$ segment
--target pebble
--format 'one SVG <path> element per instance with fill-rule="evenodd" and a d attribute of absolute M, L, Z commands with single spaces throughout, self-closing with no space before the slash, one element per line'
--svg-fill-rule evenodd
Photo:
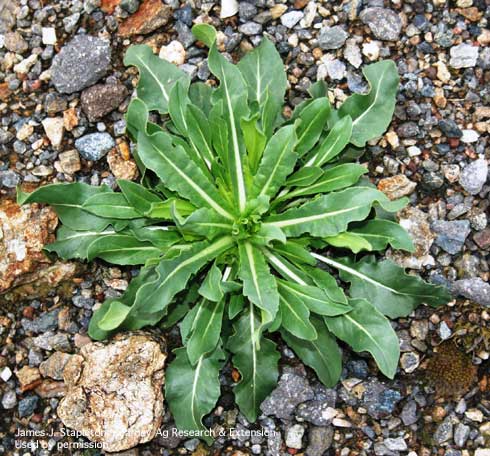
<path fill-rule="evenodd" d="M 362 63 L 362 55 L 359 47 L 354 40 L 347 40 L 345 45 L 344 56 L 349 63 L 356 68 L 360 67 Z"/>
<path fill-rule="evenodd" d="M 478 57 L 478 47 L 469 44 L 463 43 L 456 46 L 451 47 L 450 52 L 450 58 L 449 65 L 452 67 L 457 69 L 462 68 L 468 68 L 473 67 L 476 65 Z"/>
<path fill-rule="evenodd" d="M 375 41 L 371 41 L 367 43 L 363 43 L 362 48 L 362 54 L 367 57 L 370 61 L 374 61 L 378 59 L 379 57 L 380 51 L 380 47 L 379 42 Z"/>
<path fill-rule="evenodd" d="M 4 36 L 4 44 L 5 48 L 14 53 L 22 54 L 27 51 L 29 47 L 28 43 L 24 40 L 23 36 L 17 31 L 7 32 Z"/>
<path fill-rule="evenodd" d="M 70 343 L 67 335 L 63 333 L 56 333 L 49 331 L 32 339 L 33 344 L 37 347 L 48 351 L 55 350 L 63 351 L 68 352 L 71 348 Z"/>
<path fill-rule="evenodd" d="M 5 382 L 6 382 L 12 377 L 12 373 L 11 369 L 7 366 L 0 371 L 0 379 L 1 379 Z"/>
<path fill-rule="evenodd" d="M 41 121 L 46 134 L 51 144 L 54 149 L 58 149 L 63 141 L 64 129 L 64 121 L 62 117 L 49 117 Z"/>
<path fill-rule="evenodd" d="M 58 54 L 54 57 L 51 69 L 52 81 L 58 91 L 64 93 L 73 93 L 81 90 L 96 83 L 100 78 L 106 74 L 111 62 L 111 50 L 109 42 L 89 35 L 76 35 L 69 43 L 64 46 Z"/>
<path fill-rule="evenodd" d="M 417 405 L 415 401 L 414 400 L 410 400 L 405 404 L 403 408 L 400 416 L 404 424 L 407 426 L 414 424 L 417 422 Z"/>
<path fill-rule="evenodd" d="M 186 55 L 184 46 L 177 40 L 173 40 L 166 46 L 162 46 L 159 53 L 159 57 L 172 63 L 176 65 L 182 65 L 185 61 L 185 55 Z"/>
<path fill-rule="evenodd" d="M 17 404 L 17 398 L 16 394 L 14 390 L 7 390 L 2 397 L 1 403 L 3 408 L 6 409 L 10 409 L 14 408 Z"/>
<path fill-rule="evenodd" d="M 323 456 L 327 450 L 331 447 L 333 440 L 334 432 L 332 426 L 315 427 L 310 428 L 308 435 L 308 446 L 306 449 L 306 456 Z"/>
<path fill-rule="evenodd" d="M 349 35 L 341 26 L 335 26 L 331 27 L 323 27 L 320 31 L 318 38 L 319 45 L 322 49 L 327 50 L 332 50 L 340 48 L 343 46 Z"/>
<path fill-rule="evenodd" d="M 400 401 L 402 397 L 399 391 L 391 389 L 374 378 L 364 384 L 365 390 L 362 400 L 363 406 L 367 409 L 367 413 L 374 419 L 378 419 L 389 416 L 394 411 L 396 404 Z"/>
<path fill-rule="evenodd" d="M 18 412 L 20 418 L 24 417 L 29 416 L 33 414 L 37 406 L 39 401 L 39 397 L 32 395 L 34 396 L 29 396 L 19 401 L 18 406 Z"/>
<path fill-rule="evenodd" d="M 48 45 L 55 45 L 57 42 L 56 32 L 55 28 L 51 27 L 43 27 L 42 30 L 42 40 L 43 44 Z"/>
<path fill-rule="evenodd" d="M 120 106 L 123 102 L 128 94 L 128 91 L 124 85 L 119 83 L 113 84 L 96 84 L 84 90 L 81 95 L 81 104 L 83 112 L 87 115 L 88 121 L 93 122 L 99 120 Z"/>
<path fill-rule="evenodd" d="M 394 41 L 398 39 L 402 28 L 402 21 L 400 17 L 397 13 L 390 9 L 378 7 L 371 7 L 363 10 L 359 16 L 362 22 L 368 26 L 375 37 L 381 40 Z"/>
<path fill-rule="evenodd" d="M 403 354 L 400 359 L 400 364 L 403 370 L 407 373 L 411 373 L 415 371 L 418 367 L 420 363 L 420 356 L 415 352 L 406 352 L 408 353 L 403 353 Z"/>
<path fill-rule="evenodd" d="M 406 441 L 401 437 L 397 437 L 399 438 L 388 438 L 383 441 L 383 443 L 388 450 L 393 451 L 406 451 L 408 448 Z"/>
<path fill-rule="evenodd" d="M 110 134 L 106 133 L 93 133 L 81 137 L 75 141 L 75 146 L 82 157 L 86 159 L 86 160 L 95 161 L 99 160 L 107 154 L 116 144 Z"/>
<path fill-rule="evenodd" d="M 465 416 L 472 421 L 481 423 L 483 420 L 484 416 L 482 411 L 478 409 L 474 408 L 473 408 L 471 409 L 470 409 L 465 412 Z"/>
<path fill-rule="evenodd" d="M 287 13 L 282 15 L 280 19 L 281 19 L 282 26 L 283 25 L 288 28 L 292 28 L 304 17 L 304 13 L 300 11 L 291 11 Z"/>
<path fill-rule="evenodd" d="M 387 195 L 390 200 L 395 200 L 407 195 L 413 193 L 417 185 L 416 183 L 411 181 L 403 174 L 400 174 L 395 176 L 381 179 L 378 184 L 378 189 Z"/>
<path fill-rule="evenodd" d="M 450 440 L 453 436 L 453 427 L 452 418 L 448 417 L 440 424 L 438 426 L 433 436 L 434 443 L 437 445 L 441 445 L 441 444 Z"/>
<path fill-rule="evenodd" d="M 63 371 L 65 366 L 72 356 L 72 355 L 66 353 L 60 352 L 55 352 L 45 361 L 42 362 L 39 367 L 39 370 L 42 376 L 51 378 L 55 380 L 63 380 Z"/>
<path fill-rule="evenodd" d="M 468 129 L 466 129 L 462 131 L 461 141 L 464 143 L 468 144 L 473 143 L 478 141 L 480 135 L 474 130 Z"/>
<path fill-rule="evenodd" d="M 81 169 L 80 157 L 78 151 L 74 149 L 67 151 L 59 154 L 59 158 L 60 166 L 62 172 L 69 175 L 73 174 Z"/>
<path fill-rule="evenodd" d="M 234 16 L 238 11 L 239 7 L 238 1 L 236 0 L 221 0 L 221 9 L 220 16 L 222 19 Z"/>
<path fill-rule="evenodd" d="M 437 236 L 434 242 L 445 251 L 453 255 L 461 251 L 467 237 L 471 230 L 469 221 L 467 220 L 447 221 L 439 220 L 432 223 L 431 227 Z"/>
<path fill-rule="evenodd" d="M 477 159 L 465 167 L 461 172 L 459 180 L 460 185 L 462 186 L 464 190 L 472 195 L 478 194 L 482 189 L 487 179 L 488 175 L 488 162 L 484 159 Z"/>
<path fill-rule="evenodd" d="M 439 335 L 442 340 L 447 340 L 451 337 L 452 333 L 451 329 L 450 329 L 445 321 L 442 321 L 439 326 L 438 331 Z"/>
<path fill-rule="evenodd" d="M 329 77 L 333 80 L 340 80 L 344 78 L 346 74 L 346 67 L 344 63 L 337 59 L 332 59 L 334 60 L 327 60 L 326 65 L 326 69 Z"/>
<path fill-rule="evenodd" d="M 286 446 L 290 448 L 297 449 L 302 449 L 302 440 L 305 430 L 303 426 L 298 424 L 296 424 L 288 428 L 286 435 Z"/>
<path fill-rule="evenodd" d="M 453 292 L 473 301 L 477 303 L 486 307 L 490 307 L 490 284 L 477 277 L 454 281 L 452 288 Z"/>
<path fill-rule="evenodd" d="M 257 35 L 262 32 L 262 25 L 255 22 L 246 22 L 246 23 L 239 26 L 239 31 L 244 34 L 249 36 L 256 35 Z"/>
<path fill-rule="evenodd" d="M 44 312 L 38 317 L 32 320 L 24 317 L 21 321 L 22 328 L 26 331 L 31 332 L 37 334 L 57 329 L 58 325 L 58 316 L 61 309 L 55 309 L 51 311 Z"/>

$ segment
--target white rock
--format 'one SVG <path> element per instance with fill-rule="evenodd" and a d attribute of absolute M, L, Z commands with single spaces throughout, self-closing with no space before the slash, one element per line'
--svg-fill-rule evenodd
<path fill-rule="evenodd" d="M 12 373 L 11 369 L 7 366 L 0 372 L 0 378 L 5 382 L 6 382 L 12 377 Z"/>
<path fill-rule="evenodd" d="M 379 42 L 376 41 L 372 41 L 367 43 L 363 43 L 362 50 L 362 54 L 366 56 L 370 61 L 374 61 L 378 59 L 380 51 L 380 49 Z"/>
<path fill-rule="evenodd" d="M 329 76 L 332 80 L 340 80 L 344 78 L 346 74 L 346 67 L 344 63 L 337 59 L 333 59 L 335 60 L 330 60 L 326 62 L 327 71 Z"/>
<path fill-rule="evenodd" d="M 237 14 L 239 6 L 237 0 L 221 0 L 221 11 L 220 16 L 221 18 L 225 18 L 233 16 Z"/>
<path fill-rule="evenodd" d="M 291 11 L 281 16 L 281 22 L 285 27 L 290 28 L 294 27 L 304 16 L 304 13 L 300 11 Z"/>
<path fill-rule="evenodd" d="M 55 28 L 49 27 L 43 27 L 42 30 L 42 40 L 43 44 L 48 45 L 55 45 L 57 41 L 56 32 Z"/>
<path fill-rule="evenodd" d="M 456 46 L 451 47 L 450 52 L 450 56 L 451 56 L 449 64 L 454 68 L 467 68 L 475 66 L 478 58 L 478 53 L 479 47 L 464 43 L 463 43 Z"/>
<path fill-rule="evenodd" d="M 290 448 L 297 449 L 302 449 L 302 439 L 305 431 L 304 427 L 298 424 L 295 424 L 288 429 L 286 437 L 286 446 Z"/>
<path fill-rule="evenodd" d="M 473 143 L 477 141 L 478 141 L 479 135 L 475 130 L 467 129 L 466 129 L 462 131 L 463 134 L 461 138 L 461 141 L 465 143 Z"/>
<path fill-rule="evenodd" d="M 63 139 L 64 127 L 64 122 L 62 117 L 50 118 L 49 117 L 41 121 L 47 136 L 50 141 L 52 146 L 56 149 L 60 146 Z"/>
<path fill-rule="evenodd" d="M 356 68 L 360 67 L 362 63 L 362 57 L 361 52 L 357 44 L 354 39 L 349 39 L 346 43 L 344 52 L 344 56 L 349 63 Z"/>
<path fill-rule="evenodd" d="M 490 456 L 490 448 L 479 448 L 475 450 L 474 456 Z"/>
<path fill-rule="evenodd" d="M 301 21 L 300 24 L 302 28 L 306 28 L 310 27 L 314 20 L 316 16 L 317 9 L 317 5 L 314 1 L 310 1 L 304 9 L 304 17 Z"/>
<path fill-rule="evenodd" d="M 182 65 L 185 61 L 185 57 L 186 53 L 183 45 L 178 41 L 175 40 L 171 42 L 166 46 L 162 46 L 159 53 L 159 57 L 168 61 L 176 65 Z"/>
<path fill-rule="evenodd" d="M 477 422 L 482 422 L 483 420 L 483 413 L 479 410 L 475 408 L 471 408 L 473 409 L 470 409 L 465 412 L 465 416 L 472 421 Z"/>
<path fill-rule="evenodd" d="M 407 152 L 410 157 L 418 156 L 421 155 L 422 152 L 421 151 L 417 146 L 411 146 L 407 148 Z"/>
<path fill-rule="evenodd" d="M 32 54 L 27 58 L 23 60 L 14 66 L 14 72 L 22 74 L 24 74 L 28 73 L 31 67 L 36 63 L 38 59 L 38 55 L 36 54 Z"/>
<path fill-rule="evenodd" d="M 440 81 L 445 82 L 446 82 L 450 81 L 451 77 L 451 75 L 444 62 L 440 61 L 436 63 L 437 71 L 437 77 Z"/>

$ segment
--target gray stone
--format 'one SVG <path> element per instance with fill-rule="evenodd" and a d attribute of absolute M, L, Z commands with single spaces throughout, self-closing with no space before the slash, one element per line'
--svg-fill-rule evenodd
<path fill-rule="evenodd" d="M 452 418 L 448 417 L 440 424 L 438 426 L 433 436 L 434 443 L 437 445 L 441 445 L 441 444 L 450 440 L 453 436 L 453 427 Z"/>
<path fill-rule="evenodd" d="M 362 398 L 362 402 L 368 413 L 372 418 L 377 419 L 383 418 L 389 416 L 394 411 L 396 404 L 400 401 L 402 397 L 399 391 L 391 389 L 380 382 L 375 378 L 374 378 L 364 384 L 365 390 L 364 394 Z"/>
<path fill-rule="evenodd" d="M 469 44 L 463 43 L 456 46 L 451 47 L 450 52 L 450 58 L 449 65 L 455 69 L 473 67 L 476 65 L 478 57 L 478 47 Z"/>
<path fill-rule="evenodd" d="M 126 87 L 122 84 L 98 84 L 83 90 L 81 97 L 81 106 L 89 121 L 92 122 L 97 121 L 118 107 L 124 100 L 128 93 Z"/>
<path fill-rule="evenodd" d="M 109 42 L 89 35 L 77 35 L 66 45 L 61 50 L 54 58 L 51 70 L 51 74 L 52 81 L 58 91 L 64 93 L 71 93 L 79 91 L 96 83 L 101 77 L 105 75 L 110 65 L 111 53 Z"/>
<path fill-rule="evenodd" d="M 333 428 L 329 426 L 330 427 L 314 427 L 310 428 L 308 436 L 308 441 L 309 443 L 306 449 L 306 456 L 323 456 L 330 447 L 332 443 L 334 433 Z"/>
<path fill-rule="evenodd" d="M 333 80 L 340 80 L 344 78 L 346 74 L 346 67 L 344 63 L 337 59 L 332 59 L 334 60 L 329 60 L 326 62 L 327 72 L 329 77 Z"/>
<path fill-rule="evenodd" d="M 369 27 L 375 37 L 381 40 L 393 41 L 398 39 L 402 28 L 402 21 L 399 15 L 395 12 L 389 9 L 378 7 L 371 7 L 363 10 L 360 15 L 361 21 Z"/>
<path fill-rule="evenodd" d="M 120 5 L 121 8 L 125 10 L 131 14 L 135 13 L 138 9 L 140 4 L 139 0 L 121 0 Z"/>
<path fill-rule="evenodd" d="M 285 27 L 290 28 L 294 27 L 304 16 L 304 13 L 300 11 L 291 11 L 281 16 L 281 22 Z"/>
<path fill-rule="evenodd" d="M 455 295 L 460 295 L 477 303 L 486 307 L 490 307 L 490 284 L 489 284 L 478 277 L 474 278 L 470 278 L 466 279 L 458 280 L 452 285 L 452 290 Z"/>
<path fill-rule="evenodd" d="M 56 309 L 52 311 L 44 313 L 37 318 L 32 320 L 25 318 L 21 319 L 21 324 L 25 331 L 29 331 L 35 333 L 42 333 L 48 331 L 57 329 L 58 325 L 58 315 L 61 309 Z"/>
<path fill-rule="evenodd" d="M 11 409 L 15 407 L 17 403 L 17 399 L 16 394 L 14 390 L 7 390 L 2 397 L 1 404 L 4 409 Z"/>
<path fill-rule="evenodd" d="M 482 189 L 487 179 L 488 175 L 488 162 L 484 159 L 477 159 L 465 167 L 462 171 L 459 180 L 460 185 L 470 194 L 475 195 L 479 193 Z"/>
<path fill-rule="evenodd" d="M 37 396 L 29 396 L 19 401 L 18 406 L 18 413 L 20 418 L 32 415 L 34 412 L 37 406 L 39 401 L 39 397 Z"/>
<path fill-rule="evenodd" d="M 461 138 L 463 134 L 463 133 L 459 127 L 454 120 L 448 119 L 444 119 L 440 121 L 439 120 L 438 126 L 444 135 L 449 138 Z"/>
<path fill-rule="evenodd" d="M 388 450 L 395 451 L 405 451 L 408 449 L 407 444 L 403 438 L 401 437 L 397 437 L 399 438 L 389 438 L 385 439 L 383 443 Z"/>
<path fill-rule="evenodd" d="M 19 175 L 13 171 L 9 170 L 5 171 L 0 171 L 0 187 L 13 188 L 14 188 L 20 183 L 21 179 Z"/>
<path fill-rule="evenodd" d="M 335 404 L 333 404 L 329 401 L 323 401 L 315 400 L 314 401 L 310 401 L 298 405 L 296 413 L 296 416 L 317 426 L 324 426 L 330 424 L 333 418 L 337 414 L 334 408 Z"/>
<path fill-rule="evenodd" d="M 469 436 L 471 428 L 468 426 L 463 424 L 463 423 L 459 423 L 455 426 L 454 433 L 454 441 L 457 446 L 461 448 L 464 448 L 467 440 Z"/>
<path fill-rule="evenodd" d="M 417 422 L 417 405 L 415 401 L 414 400 L 410 400 L 405 404 L 403 408 L 400 416 L 403 422 L 406 426 L 413 424 Z"/>
<path fill-rule="evenodd" d="M 266 399 L 261 403 L 261 409 L 264 414 L 270 416 L 275 416 L 284 419 L 291 419 L 294 411 L 297 405 L 303 402 L 313 399 L 314 393 L 306 378 L 299 375 L 293 372 L 288 371 L 283 374 L 279 380 L 278 385 Z"/>
<path fill-rule="evenodd" d="M 34 345 L 39 348 L 49 351 L 54 350 L 64 351 L 65 352 L 70 351 L 71 347 L 67 334 L 61 333 L 55 333 L 51 331 L 47 332 L 32 339 Z"/>
<path fill-rule="evenodd" d="M 318 41 L 321 48 L 325 50 L 330 50 L 337 49 L 343 46 L 345 42 L 349 35 L 341 26 L 335 26 L 333 27 L 323 27 L 320 31 L 318 38 Z"/>
<path fill-rule="evenodd" d="M 431 228 L 436 234 L 435 244 L 442 248 L 445 251 L 453 255 L 461 251 L 467 237 L 471 233 L 470 222 L 466 220 L 448 221 L 438 220 L 431 224 Z"/>
<path fill-rule="evenodd" d="M 28 50 L 29 47 L 27 43 L 19 32 L 15 31 L 12 32 L 8 32 L 5 34 L 4 43 L 5 48 L 12 52 L 16 53 L 21 54 Z"/>
<path fill-rule="evenodd" d="M 305 430 L 303 426 L 299 424 L 295 424 L 287 429 L 285 442 L 287 447 L 295 449 L 302 449 L 302 440 Z"/>
<path fill-rule="evenodd" d="M 254 22 L 246 22 L 246 23 L 239 26 L 239 31 L 244 34 L 249 36 L 254 35 L 260 34 L 262 31 L 262 25 Z"/>
<path fill-rule="evenodd" d="M 110 133 L 93 133 L 81 137 L 75 141 L 75 146 L 83 158 L 93 161 L 97 161 L 103 157 L 116 145 Z"/>

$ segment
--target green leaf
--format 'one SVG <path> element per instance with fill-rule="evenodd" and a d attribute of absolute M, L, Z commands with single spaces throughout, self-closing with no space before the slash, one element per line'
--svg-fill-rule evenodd
<path fill-rule="evenodd" d="M 259 129 L 257 125 L 258 114 L 248 119 L 241 118 L 240 122 L 241 128 L 247 152 L 248 162 L 252 173 L 256 172 L 258 165 L 263 153 L 267 140 L 266 136 Z"/>
<path fill-rule="evenodd" d="M 177 243 L 183 240 L 179 232 L 166 226 L 154 225 L 156 226 L 147 226 L 136 228 L 131 228 L 131 233 L 140 241 L 147 241 L 159 249 L 164 250 Z"/>
<path fill-rule="evenodd" d="M 347 115 L 337 122 L 336 122 L 325 139 L 312 151 L 311 156 L 307 161 L 307 166 L 316 166 L 320 167 L 334 158 L 341 153 L 341 152 L 349 142 L 352 132 L 352 121 L 351 116 Z"/>
<path fill-rule="evenodd" d="M 388 244 L 395 249 L 399 249 L 411 252 L 415 250 L 410 236 L 403 227 L 396 223 L 386 220 L 378 219 L 374 219 L 366 222 L 363 226 L 351 229 L 351 232 L 361 236 L 369 242 L 373 250 L 384 250 Z"/>
<path fill-rule="evenodd" d="M 311 102 L 308 106 L 303 109 L 299 115 L 300 122 L 297 128 L 297 134 L 298 140 L 295 150 L 300 157 L 307 153 L 314 145 L 318 140 L 324 128 L 331 108 L 327 98 L 318 98 Z"/>
<path fill-rule="evenodd" d="M 253 192 L 254 197 L 268 196 L 273 197 L 284 183 L 288 175 L 293 171 L 297 158 L 294 148 L 296 140 L 294 126 L 290 125 L 281 128 L 274 134 L 267 144 L 258 170 L 253 182 Z"/>
<path fill-rule="evenodd" d="M 204 281 L 201 285 L 199 289 L 199 294 L 209 300 L 215 302 L 221 301 L 224 295 L 223 290 L 221 284 L 223 277 L 221 272 L 219 268 L 215 264 L 214 263 L 209 270 Z"/>
<path fill-rule="evenodd" d="M 338 285 L 336 280 L 331 274 L 324 270 L 316 267 L 309 267 L 303 266 L 303 268 L 316 285 L 318 287 L 324 292 L 331 301 L 347 305 L 348 303 L 347 299 L 342 288 Z"/>
<path fill-rule="evenodd" d="M 233 354 L 232 363 L 239 371 L 241 375 L 241 380 L 234 389 L 236 401 L 242 414 L 252 423 L 256 420 L 260 405 L 277 383 L 278 373 L 277 363 L 280 357 L 275 344 L 262 336 L 258 342 L 255 336 L 260 325 L 259 317 L 255 313 L 254 309 L 251 304 L 249 310 L 243 313 L 242 317 L 233 325 L 234 333 L 228 340 L 227 347 Z"/>
<path fill-rule="evenodd" d="M 225 207 L 226 205 L 215 186 L 208 179 L 201 170 L 188 156 L 181 147 L 173 148 L 170 137 L 164 133 L 158 133 L 150 136 L 140 133 L 138 139 L 141 159 L 148 168 L 153 170 L 165 183 L 169 189 L 177 192 L 183 197 L 195 204 L 210 207 L 223 217 L 233 220 L 233 217 Z"/>
<path fill-rule="evenodd" d="M 193 321 L 191 336 L 187 342 L 187 355 L 192 365 L 196 365 L 201 356 L 205 355 L 214 350 L 220 338 L 222 321 L 224 308 L 224 300 L 216 301 L 210 301 L 205 299 L 197 304 L 199 308 Z"/>
<path fill-rule="evenodd" d="M 168 104 L 170 97 L 170 91 L 177 80 L 184 79 L 188 79 L 186 73 L 179 69 L 174 65 L 154 55 L 152 49 L 146 45 L 132 45 L 126 52 L 124 59 L 124 64 L 128 66 L 132 65 L 137 67 L 140 73 L 140 78 L 137 89 L 137 95 L 147 106 L 149 111 L 156 110 L 163 114 L 168 113 Z"/>
<path fill-rule="evenodd" d="M 307 340 L 313 340 L 317 338 L 317 334 L 315 329 L 309 320 L 310 312 L 308 308 L 300 298 L 294 293 L 289 292 L 290 289 L 286 286 L 282 286 L 281 282 L 278 279 L 281 314 L 281 326 L 288 330 L 292 334 L 299 338 Z"/>
<path fill-rule="evenodd" d="M 91 243 L 105 236 L 114 234 L 117 232 L 111 228 L 101 232 L 93 231 L 75 231 L 70 229 L 63 225 L 57 231 L 57 237 L 56 241 L 45 246 L 43 250 L 56 253 L 61 259 L 75 259 L 77 258 L 86 260 L 88 256 L 88 250 Z"/>
<path fill-rule="evenodd" d="M 244 211 L 247 197 L 246 192 L 244 174 L 242 161 L 245 151 L 243 140 L 239 126 L 240 119 L 248 117 L 247 96 L 247 90 L 242 76 L 238 68 L 224 58 L 217 49 L 215 43 L 211 48 L 208 58 L 208 65 L 211 72 L 219 79 L 220 85 L 214 94 L 216 101 L 221 99 L 224 119 L 228 128 L 229 135 L 228 156 L 228 166 L 231 178 L 233 193 L 240 213 Z"/>
<path fill-rule="evenodd" d="M 202 208 L 195 211 L 185 219 L 176 216 L 178 211 L 174 211 L 174 219 L 178 228 L 184 235 L 187 234 L 202 236 L 210 240 L 221 234 L 229 234 L 232 230 L 233 225 L 231 224 L 229 220 L 221 216 L 211 209 L 206 208 Z"/>
<path fill-rule="evenodd" d="M 117 233 L 97 238 L 91 243 L 87 251 L 88 260 L 90 261 L 97 257 L 113 264 L 124 265 L 131 265 L 144 264 L 148 259 L 157 258 L 161 255 L 161 250 L 149 243 L 140 241 L 133 236 L 128 234 Z"/>
<path fill-rule="evenodd" d="M 230 320 L 234 319 L 242 310 L 244 306 L 245 302 L 245 297 L 244 299 L 243 295 L 239 294 L 240 295 L 232 295 L 230 298 L 228 308 L 228 316 Z"/>
<path fill-rule="evenodd" d="M 196 38 L 198 40 L 202 42 L 209 48 L 213 45 L 216 40 L 217 33 L 214 27 L 208 24 L 202 23 L 200 24 L 195 24 L 192 28 L 192 32 Z"/>
<path fill-rule="evenodd" d="M 96 187 L 81 183 L 73 183 L 69 184 L 53 184 L 40 187 L 31 193 L 25 193 L 18 190 L 17 201 L 20 205 L 34 202 L 45 203 L 51 205 L 64 225 L 73 230 L 86 231 L 103 231 L 111 222 L 111 220 L 99 217 L 91 214 L 85 211 L 82 206 L 89 198 L 102 193 L 112 193 L 108 186 L 104 186 Z"/>
<path fill-rule="evenodd" d="M 98 323 L 99 328 L 105 331 L 111 331 L 117 328 L 125 319 L 130 312 L 131 308 L 127 306 L 116 300 L 111 302 L 109 307 L 107 311 Z"/>
<path fill-rule="evenodd" d="M 240 264 L 239 276 L 243 283 L 243 294 L 253 303 L 265 312 L 266 316 L 264 323 L 272 322 L 279 306 L 279 297 L 276 282 L 273 275 L 271 274 L 266 261 L 260 250 L 249 242 L 245 241 L 240 243 L 238 248 Z"/>
<path fill-rule="evenodd" d="M 336 166 L 323 171 L 322 176 L 309 186 L 296 189 L 282 196 L 277 200 L 286 200 L 301 196 L 314 195 L 320 193 L 326 193 L 352 186 L 352 185 L 356 183 L 362 175 L 369 171 L 366 167 L 356 164 L 349 163 Z"/>
<path fill-rule="evenodd" d="M 189 90 L 189 97 L 193 105 L 198 108 L 203 112 L 206 117 L 208 117 L 212 107 L 211 100 L 212 94 L 214 89 L 208 85 L 202 82 L 196 82 L 191 84 Z"/>
<path fill-rule="evenodd" d="M 366 256 L 357 263 L 350 259 L 335 260 L 317 254 L 313 254 L 318 260 L 339 270 L 341 279 L 351 283 L 350 295 L 355 298 L 366 298 L 381 312 L 391 318 L 403 317 L 409 315 L 418 305 L 425 303 L 435 307 L 445 304 L 450 300 L 450 295 L 444 287 L 434 285 L 425 282 L 417 276 L 406 275 L 403 268 L 388 260 L 382 261 L 377 261 L 374 256 Z"/>
<path fill-rule="evenodd" d="M 171 412 L 176 424 L 180 429 L 195 432 L 203 431 L 201 435 L 205 435 L 205 428 L 202 423 L 203 416 L 211 412 L 220 396 L 219 372 L 225 359 L 225 355 L 222 348 L 218 347 L 210 355 L 200 357 L 194 367 L 189 361 L 185 347 L 175 350 L 176 357 L 169 365 L 166 370 L 165 395 Z M 213 440 L 208 436 L 202 438 L 209 443 Z"/>
<path fill-rule="evenodd" d="M 335 316 L 348 312 L 351 308 L 347 305 L 330 299 L 323 290 L 318 287 L 277 279 L 281 294 L 289 296 L 292 301 L 304 303 L 312 312 L 320 315 Z M 293 335 L 294 331 L 288 329 Z"/>
<path fill-rule="evenodd" d="M 367 95 L 354 94 L 347 98 L 338 111 L 341 118 L 348 115 L 352 118 L 352 131 L 351 142 L 358 147 L 363 147 L 367 141 L 381 136 L 385 131 L 391 121 L 394 110 L 399 81 L 399 77 L 395 63 L 391 60 L 384 60 L 364 67 L 363 73 L 370 86 L 370 91 Z"/>
<path fill-rule="evenodd" d="M 406 199 L 391 201 L 380 191 L 366 187 L 354 187 L 343 191 L 324 195 L 297 208 L 293 208 L 279 214 L 270 216 L 265 219 L 265 223 L 279 227 L 289 236 L 295 237 L 307 232 L 314 236 L 322 237 L 335 235 L 346 230 L 349 222 L 364 220 L 369 214 L 374 203 L 378 203 L 386 210 L 394 212 L 401 209 L 406 203 Z"/>
<path fill-rule="evenodd" d="M 281 331 L 281 336 L 303 362 L 315 371 L 320 381 L 327 387 L 333 387 L 339 381 L 342 369 L 342 359 L 341 352 L 334 338 L 330 333 L 324 323 L 319 318 L 312 318 L 311 322 L 315 328 L 317 333 L 317 339 L 310 341 L 298 338 L 286 331 Z"/>
<path fill-rule="evenodd" d="M 154 193 L 150 191 L 143 186 L 134 182 L 127 180 L 120 179 L 116 182 L 121 189 L 122 193 L 130 206 L 137 209 L 140 213 L 144 214 L 151 210 L 152 206 L 152 203 L 160 203 L 164 201 Z"/>
<path fill-rule="evenodd" d="M 363 237 L 351 232 L 345 232 L 334 235 L 336 236 L 325 237 L 324 240 L 326 243 L 335 247 L 342 248 L 350 249 L 353 253 L 358 253 L 363 250 L 371 251 L 372 247 L 370 243 Z"/>
<path fill-rule="evenodd" d="M 314 259 L 309 251 L 299 243 L 292 240 L 290 240 L 282 245 L 275 245 L 273 250 L 297 264 L 302 263 L 312 265 L 316 265 L 317 261 Z"/>
<path fill-rule="evenodd" d="M 388 319 L 385 317 L 365 299 L 352 299 L 348 302 L 354 309 L 348 313 L 337 317 L 324 317 L 330 331 L 335 334 L 338 338 L 346 342 L 357 352 L 367 351 L 371 353 L 382 373 L 388 377 L 393 378 L 395 374 L 400 354 L 398 338 Z"/>
<path fill-rule="evenodd" d="M 230 237 L 223 237 L 212 243 L 205 241 L 192 244 L 189 249 L 183 250 L 180 254 L 175 257 L 161 260 L 156 269 L 158 275 L 157 279 L 142 286 L 137 295 L 135 303 L 144 305 L 148 312 L 156 312 L 165 309 L 177 293 L 185 289 L 187 283 L 190 277 L 201 269 L 205 264 L 214 259 L 219 255 L 229 249 L 233 244 L 233 239 Z"/>
<path fill-rule="evenodd" d="M 245 55 L 239 63 L 238 67 L 246 83 L 248 90 L 248 98 L 250 103 L 256 102 L 259 107 L 264 105 L 267 99 L 271 100 L 278 111 L 284 102 L 284 98 L 287 86 L 287 80 L 282 60 L 273 43 L 268 38 L 263 37 L 259 46 L 255 49 Z"/>
<path fill-rule="evenodd" d="M 122 193 L 100 193 L 102 194 L 97 194 L 91 197 L 82 205 L 82 209 L 95 215 L 106 218 L 119 219 L 125 220 L 130 219 L 140 218 L 143 214 L 137 211 L 136 208 L 130 205 Z"/>
<path fill-rule="evenodd" d="M 204 160 L 208 167 L 215 159 L 212 147 L 212 135 L 210 123 L 203 112 L 196 106 L 189 104 L 187 107 L 185 118 L 186 122 L 188 139 L 196 150 Z"/>
<path fill-rule="evenodd" d="M 292 187 L 307 187 L 313 184 L 323 175 L 323 171 L 321 168 L 314 166 L 304 166 L 289 177 L 286 182 L 286 185 Z"/>

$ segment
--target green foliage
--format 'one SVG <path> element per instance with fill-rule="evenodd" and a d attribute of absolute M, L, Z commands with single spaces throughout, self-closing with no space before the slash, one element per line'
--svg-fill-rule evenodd
<path fill-rule="evenodd" d="M 103 339 L 122 329 L 135 329 L 159 323 L 164 327 L 179 323 L 183 343 L 167 371 L 166 396 L 178 426 L 183 429 L 203 429 L 202 418 L 212 410 L 220 394 L 219 371 L 228 358 L 242 376 L 235 386 L 236 401 L 245 417 L 254 422 L 261 402 L 277 383 L 279 353 L 270 333 L 277 332 L 327 387 L 336 384 L 341 374 L 341 352 L 336 340 L 343 340 L 355 350 L 370 352 L 385 376 L 394 377 L 399 357 L 398 341 L 387 317 L 407 316 L 418 304 L 441 305 L 450 299 L 446 290 L 407 274 L 391 261 L 379 261 L 372 253 L 388 248 L 414 250 L 408 234 L 397 224 L 383 218 L 383 214 L 394 213 L 404 206 L 407 200 L 392 201 L 360 178 L 368 170 L 354 161 L 366 142 L 384 133 L 393 113 L 398 77 L 394 62 L 384 61 L 366 66 L 364 73 L 372 89 L 367 95 L 352 95 L 337 109 L 329 103 L 324 82 L 315 84 L 310 91 L 313 97 L 298 105 L 289 121 L 281 116 L 287 84 L 283 64 L 273 44 L 266 38 L 236 66 L 220 55 L 215 43 L 216 33 L 209 25 L 195 26 L 196 36 L 210 47 L 208 66 L 219 81 L 218 88 L 191 82 L 184 72 L 154 55 L 147 46 L 132 46 L 124 61 L 139 68 L 140 80 L 126 117 L 128 133 L 137 144 L 135 155 L 143 176 L 141 183 L 118 180 L 119 192 L 80 183 L 44 186 L 30 194 L 19 193 L 19 203 L 42 202 L 52 205 L 62 222 L 56 241 L 46 249 L 65 259 L 101 259 L 117 265 L 141 265 L 141 271 L 121 297 L 106 301 L 93 315 L 89 330 L 93 339 Z M 162 120 L 157 124 L 149 121 L 150 111 L 156 111 Z M 345 295 L 341 282 L 347 285 L 349 297 Z"/>

